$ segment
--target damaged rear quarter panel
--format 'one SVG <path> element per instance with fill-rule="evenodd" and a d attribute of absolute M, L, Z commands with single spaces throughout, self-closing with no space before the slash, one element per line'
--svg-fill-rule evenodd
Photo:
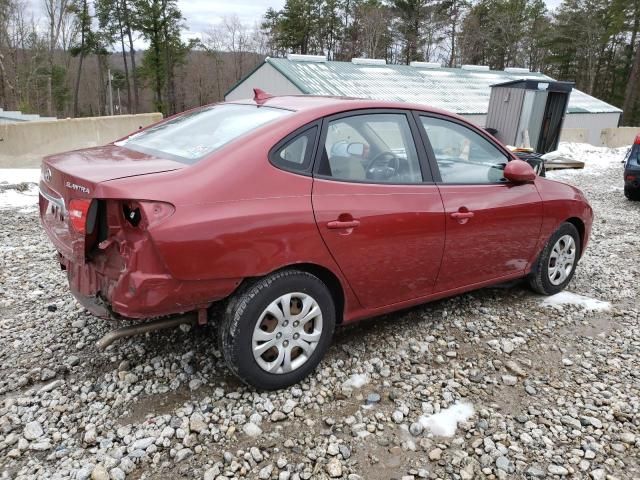
<path fill-rule="evenodd" d="M 124 287 L 128 282 L 138 286 L 140 271 L 149 285 L 159 270 L 170 276 L 164 283 L 172 288 L 171 297 L 182 303 L 211 302 L 228 297 L 245 278 L 262 276 L 281 268 L 301 263 L 309 263 L 328 269 L 338 278 L 345 294 L 345 305 L 357 305 L 357 301 L 319 235 L 311 203 L 312 177 L 282 171 L 270 164 L 267 155 L 271 146 L 305 121 L 316 120 L 311 113 L 307 120 L 291 118 L 292 123 L 273 124 L 267 129 L 256 129 L 250 141 L 232 142 L 197 164 L 175 171 L 112 180 L 98 184 L 95 194 L 97 198 L 144 200 L 168 202 L 176 208 L 173 215 L 150 227 L 146 241 L 152 253 L 146 254 L 146 245 L 136 246 L 135 268 L 131 259 L 128 268 L 129 272 L 116 293 L 123 301 L 114 297 L 114 308 L 122 312 L 128 302 L 137 302 Z M 161 301 L 149 292 L 147 301 L 160 306 Z M 164 296 L 163 287 L 158 286 L 158 297 Z"/>

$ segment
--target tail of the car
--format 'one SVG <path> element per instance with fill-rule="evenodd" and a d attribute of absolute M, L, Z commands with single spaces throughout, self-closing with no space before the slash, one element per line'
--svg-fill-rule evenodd
<path fill-rule="evenodd" d="M 127 195 L 127 199 L 100 196 L 100 184 L 118 178 L 164 172 L 180 168 L 181 164 L 151 157 L 109 161 L 109 155 L 118 155 L 118 147 L 102 147 L 44 158 L 41 171 L 39 203 L 41 222 L 52 243 L 64 258 L 82 265 L 94 249 L 98 248 L 116 228 L 128 227 L 137 230 L 143 230 L 155 222 L 173 213 L 173 205 L 159 201 L 139 200 Z"/>

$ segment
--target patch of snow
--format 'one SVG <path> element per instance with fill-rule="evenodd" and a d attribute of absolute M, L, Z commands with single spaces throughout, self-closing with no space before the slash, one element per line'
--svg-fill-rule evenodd
<path fill-rule="evenodd" d="M 40 168 L 0 168 L 0 185 L 4 183 L 9 184 L 32 183 L 38 183 L 40 179 Z"/>
<path fill-rule="evenodd" d="M 11 168 L 0 168 L 0 209 L 20 209 L 23 211 L 28 211 L 37 207 L 38 199 L 38 189 L 37 185 L 40 178 L 40 169 L 27 168 L 23 169 Z M 23 185 L 18 189 L 13 187 L 22 184 L 27 184 L 26 190 Z"/>
<path fill-rule="evenodd" d="M 607 147 L 599 147 L 583 143 L 561 142 L 557 150 L 544 155 L 543 158 L 549 162 L 558 159 L 568 159 L 585 162 L 584 169 L 565 169 L 546 172 L 549 178 L 561 177 L 583 173 L 593 173 L 598 174 L 600 171 L 615 165 L 621 165 L 630 147 L 611 148 Z"/>
<path fill-rule="evenodd" d="M 368 383 L 369 383 L 369 376 L 366 374 L 352 374 L 343 384 L 343 388 L 360 388 Z"/>
<path fill-rule="evenodd" d="M 38 202 L 38 186 L 31 186 L 28 190 L 20 191 L 13 189 L 8 189 L 4 191 L 0 190 L 0 209 L 14 209 L 18 208 L 24 211 L 28 211 L 37 208 Z"/>
<path fill-rule="evenodd" d="M 454 436 L 457 428 L 458 423 L 466 421 L 473 416 L 475 412 L 472 404 L 468 403 L 463 403 L 457 402 L 449 408 L 442 410 L 438 413 L 428 416 L 423 416 L 418 419 L 419 423 L 426 429 L 430 430 L 435 436 L 450 437 Z"/>
<path fill-rule="evenodd" d="M 544 306 L 565 305 L 574 305 L 581 306 L 587 310 L 596 311 L 607 311 L 611 309 L 611 304 L 608 302 L 573 293 L 564 291 L 546 298 L 540 303 Z"/>

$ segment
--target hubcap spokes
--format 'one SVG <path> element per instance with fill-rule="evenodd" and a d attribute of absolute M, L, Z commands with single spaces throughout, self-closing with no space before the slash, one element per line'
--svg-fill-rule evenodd
<path fill-rule="evenodd" d="M 252 349 L 255 360 L 262 369 L 270 373 L 281 374 L 290 372 L 300 367 L 308 360 L 315 349 L 322 335 L 322 313 L 318 304 L 312 297 L 303 293 L 297 292 L 283 295 L 269 304 L 262 313 L 254 329 L 252 340 Z"/>
<path fill-rule="evenodd" d="M 569 276 L 574 268 L 576 257 L 576 245 L 573 237 L 569 235 L 564 235 L 556 242 L 552 249 L 549 260 L 548 269 L 548 278 L 552 285 L 561 285 Z"/>

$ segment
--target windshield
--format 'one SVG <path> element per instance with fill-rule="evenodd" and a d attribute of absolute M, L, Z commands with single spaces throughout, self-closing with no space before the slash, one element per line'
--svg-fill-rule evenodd
<path fill-rule="evenodd" d="M 141 132 L 133 134 L 125 139 L 114 144 L 137 151 L 186 163 L 193 164 L 231 141 L 252 130 L 276 119 L 292 113 L 291 111 L 261 106 L 226 104 L 206 107 L 185 113 Z"/>

